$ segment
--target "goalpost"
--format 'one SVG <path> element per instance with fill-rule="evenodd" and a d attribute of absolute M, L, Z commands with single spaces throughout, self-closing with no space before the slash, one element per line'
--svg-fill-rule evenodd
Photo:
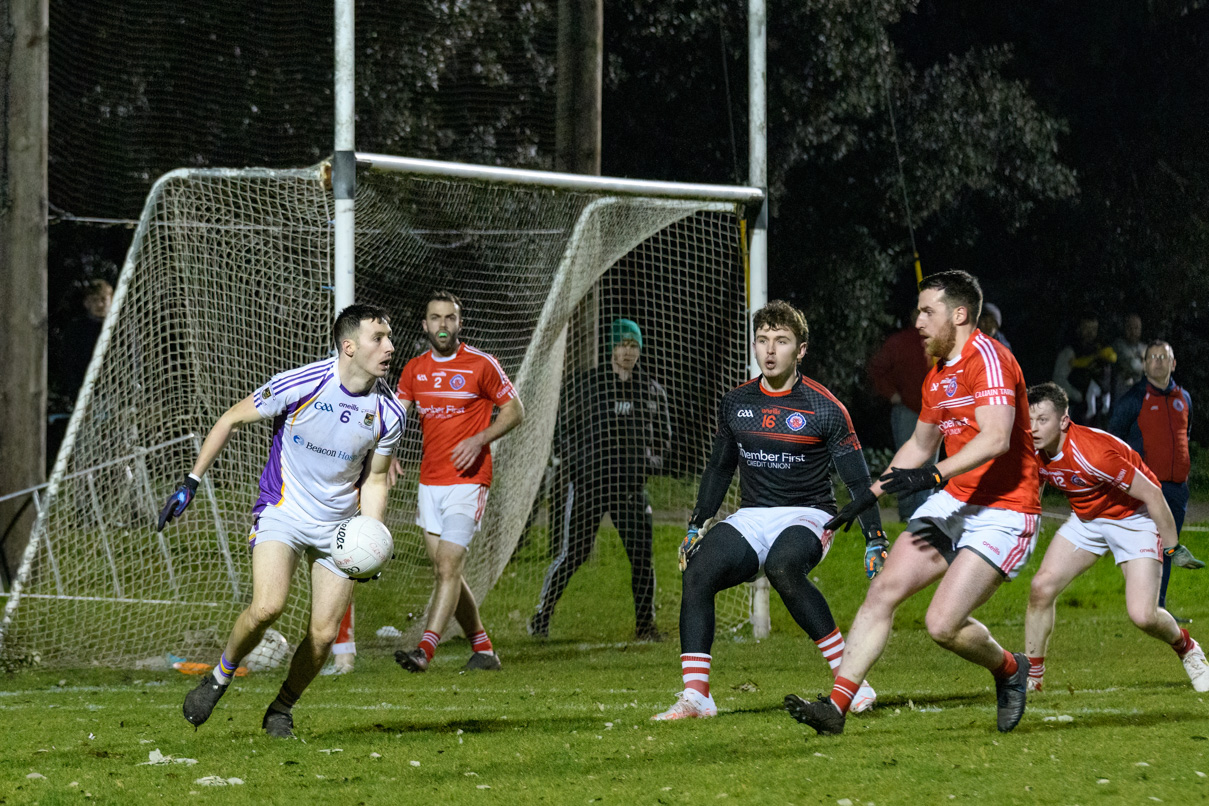
<path fill-rule="evenodd" d="M 0 652 L 58 665 L 125 665 L 220 648 L 231 621 L 250 598 L 250 560 L 243 541 L 271 430 L 252 426 L 234 435 L 184 518 L 160 535 L 153 530 L 157 510 L 196 455 L 198 441 L 223 411 L 274 373 L 330 354 L 334 201 L 324 165 L 308 169 L 177 170 L 158 180 L 148 199 L 0 627 Z M 647 182 L 478 167 L 357 154 L 356 297 L 388 308 L 397 337 L 392 377 L 425 346 L 417 340 L 423 303 L 430 288 L 446 287 L 465 300 L 464 340 L 497 356 L 519 389 L 527 410 L 526 424 L 494 445 L 496 476 L 482 530 L 475 540 L 465 573 L 497 632 L 523 632 L 548 561 L 542 490 L 567 369 L 608 361 L 602 336 L 617 316 L 638 321 L 645 337 L 641 363 L 668 390 L 674 437 L 662 470 L 649 484 L 664 556 L 679 542 L 708 453 L 720 394 L 747 378 L 747 305 L 743 220 L 764 194 L 751 188 Z M 388 518 L 399 552 L 382 581 L 358 587 L 358 645 L 387 651 L 418 634 L 431 589 L 431 574 L 414 519 L 418 431 L 413 425 L 402 449 L 407 475 L 391 495 Z M 719 597 L 719 626 L 738 628 L 750 618 L 750 590 L 745 586 Z M 298 584 L 277 627 L 294 643 L 305 629 L 308 584 Z M 657 567 L 662 622 L 680 596 L 674 565 Z M 628 585 L 591 593 L 593 610 L 613 601 L 618 613 L 632 613 Z M 568 330 L 577 304 L 592 289 L 599 320 Z M 569 341 L 568 331 L 593 336 Z"/>

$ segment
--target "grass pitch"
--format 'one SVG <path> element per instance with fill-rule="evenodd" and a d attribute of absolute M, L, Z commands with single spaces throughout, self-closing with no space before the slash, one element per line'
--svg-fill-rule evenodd
<path fill-rule="evenodd" d="M 604 534 L 598 559 L 579 572 L 562 606 L 590 614 L 594 602 L 621 600 L 617 618 L 597 620 L 587 642 L 574 635 L 572 618 L 545 643 L 508 635 L 496 643 L 505 664 L 501 673 L 460 673 L 470 649 L 463 640 L 443 644 L 428 674 L 406 675 L 387 657 L 361 657 L 352 676 L 318 678 L 294 711 L 300 742 L 271 741 L 260 732 L 260 720 L 283 675 L 272 671 L 237 680 L 206 725 L 196 732 L 181 717 L 180 700 L 197 679 L 166 673 L 32 671 L 0 677 L 0 803 L 314 803 L 617 803 L 902 804 L 963 803 L 1188 803 L 1209 800 L 1209 705 L 1191 689 L 1176 655 L 1127 621 L 1120 573 L 1106 559 L 1073 585 L 1059 603 L 1058 624 L 1047 661 L 1046 692 L 1032 698 L 1019 729 L 1005 736 L 996 732 L 991 676 L 934 646 L 922 627 L 928 592 L 901 608 L 889 649 L 869 678 L 880 697 L 874 712 L 850 718 L 843 737 L 816 737 L 780 710 L 785 692 L 811 696 L 830 687 L 826 664 L 773 596 L 773 637 L 758 642 L 741 635 L 720 635 L 714 649 L 713 691 L 721 712 L 715 719 L 656 725 L 648 717 L 670 705 L 680 687 L 674 611 L 659 612 L 670 639 L 664 644 L 629 644 L 628 567 L 615 537 Z M 843 629 L 849 625 L 865 589 L 859 536 L 841 537 L 816 575 Z M 1008 647 L 1021 650 L 1028 581 L 1039 555 L 1021 579 L 1005 586 L 977 614 Z M 1209 608 L 1201 592 L 1209 573 L 1175 570 L 1169 597 L 1174 612 L 1193 618 L 1192 634 L 1209 640 Z M 670 526 L 657 534 L 660 585 L 679 588 L 674 556 L 679 537 Z M 154 750 L 166 763 L 146 764 Z"/>

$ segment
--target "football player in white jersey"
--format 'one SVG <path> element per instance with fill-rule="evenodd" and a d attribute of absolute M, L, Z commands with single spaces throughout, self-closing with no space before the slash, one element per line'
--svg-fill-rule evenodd
<path fill-rule="evenodd" d="M 261 479 L 251 535 L 253 575 L 253 600 L 236 621 L 218 665 L 184 698 L 183 715 L 196 728 L 206 721 L 228 685 L 240 660 L 258 644 L 264 632 L 282 613 L 296 567 L 304 556 L 311 566 L 311 612 L 307 634 L 294 655 L 286 679 L 261 724 L 270 736 L 294 739 L 292 707 L 323 665 L 352 597 L 353 581 L 336 568 L 329 555 L 332 536 L 339 523 L 359 513 L 382 521 L 388 496 L 387 475 L 391 454 L 402 433 L 407 418 L 384 379 L 394 350 L 387 313 L 376 306 L 357 304 L 343 309 L 332 328 L 337 356 L 279 374 L 224 413 L 205 438 L 195 465 L 160 512 L 159 530 L 186 510 L 203 476 L 236 429 L 263 420 L 273 420 L 273 441 Z"/>

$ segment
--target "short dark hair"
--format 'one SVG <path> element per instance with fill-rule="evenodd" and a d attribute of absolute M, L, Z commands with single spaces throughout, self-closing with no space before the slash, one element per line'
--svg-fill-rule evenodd
<path fill-rule="evenodd" d="M 428 308 L 431 303 L 435 301 L 446 302 L 450 303 L 457 307 L 459 314 L 463 311 L 463 306 L 459 298 L 451 292 L 441 289 L 436 289 L 431 292 L 424 306 L 424 315 L 426 318 Z"/>
<path fill-rule="evenodd" d="M 361 322 L 366 320 L 379 321 L 385 324 L 389 324 L 389 316 L 385 310 L 379 306 L 361 303 L 348 306 L 339 313 L 333 325 L 333 338 L 336 349 L 340 350 L 342 343 L 345 339 L 355 338 L 360 328 Z"/>
<path fill-rule="evenodd" d="M 782 300 L 772 300 L 754 313 L 752 321 L 753 333 L 765 327 L 772 329 L 784 328 L 792 331 L 799 344 L 807 344 L 809 335 L 807 320 L 801 311 L 789 303 Z"/>
<path fill-rule="evenodd" d="M 1055 382 L 1045 382 L 1031 386 L 1027 390 L 1027 399 L 1030 407 L 1044 401 L 1049 401 L 1060 416 L 1066 414 L 1069 408 L 1069 398 L 1065 390 Z"/>
<path fill-rule="evenodd" d="M 923 279 L 919 286 L 920 291 L 932 289 L 940 291 L 951 308 L 966 307 L 970 315 L 969 322 L 976 325 L 981 317 L 983 296 L 979 281 L 973 275 L 961 270 L 950 270 L 933 274 Z"/>
<path fill-rule="evenodd" d="M 112 285 L 106 280 L 102 278 L 98 278 L 87 281 L 82 288 L 83 298 L 87 299 L 105 294 L 112 294 L 114 289 Z"/>

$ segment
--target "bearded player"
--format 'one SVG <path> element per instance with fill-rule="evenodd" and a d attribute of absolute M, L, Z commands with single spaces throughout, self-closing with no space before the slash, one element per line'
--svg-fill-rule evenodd
<path fill-rule="evenodd" d="M 1026 618 L 1026 647 L 1031 667 L 1027 688 L 1032 691 L 1042 690 L 1046 649 L 1054 626 L 1056 599 L 1070 583 L 1110 550 L 1124 577 L 1126 607 L 1129 617 L 1141 631 L 1170 645 L 1179 656 L 1196 692 L 1209 691 L 1209 670 L 1204 652 L 1168 611 L 1158 606 L 1163 548 L 1178 545 L 1177 525 L 1156 478 L 1137 452 L 1120 439 L 1100 430 L 1070 422 L 1066 392 L 1055 383 L 1043 383 L 1028 389 L 1033 441 L 1038 455 L 1040 478 L 1068 496 L 1073 512 L 1055 535 L 1032 582 Z"/>
<path fill-rule="evenodd" d="M 890 470 L 828 523 L 829 528 L 847 527 L 885 491 L 898 495 L 936 489 L 918 508 L 889 553 L 883 572 L 875 578 L 850 630 L 847 648 L 830 696 L 810 702 L 790 693 L 784 702 L 795 719 L 823 734 L 840 734 L 859 684 L 887 646 L 897 605 L 939 580 L 925 618 L 928 632 L 940 646 L 991 672 L 996 685 L 998 730 L 1011 731 L 1023 716 L 1028 665 L 1026 655 L 1007 652 L 971 614 L 1006 580 L 1014 578 L 1029 559 L 1035 544 L 1040 507 L 1037 461 L 1032 448 L 1025 385 L 1018 363 L 1005 347 L 976 329 L 982 305 L 981 287 L 974 276 L 959 270 L 930 275 L 920 285 L 916 328 L 926 340 L 926 350 L 938 361 L 923 380 L 923 407 L 913 435 L 894 455 Z M 947 458 L 936 464 L 931 463 L 943 438 Z"/>
<path fill-rule="evenodd" d="M 311 606 L 307 634 L 293 656 L 286 681 L 264 715 L 262 726 L 271 737 L 294 738 L 292 707 L 322 667 L 352 599 L 354 581 L 336 567 L 328 551 L 339 523 L 359 513 L 383 522 L 386 509 L 390 458 L 407 419 L 384 380 L 394 350 L 387 313 L 375 306 L 358 304 L 343 309 L 332 328 L 338 356 L 279 374 L 223 414 L 205 438 L 195 464 L 161 511 L 158 530 L 185 512 L 202 478 L 236 429 L 271 418 L 274 429 L 269 458 L 261 476 L 251 535 L 253 592 L 251 604 L 238 616 L 219 662 L 185 698 L 182 713 L 195 728 L 205 722 L 228 687 L 240 660 L 259 643 L 266 630 L 283 612 L 297 564 L 305 557 L 311 570 Z"/>
<path fill-rule="evenodd" d="M 715 631 L 715 594 L 753 579 L 763 571 L 797 623 L 814 641 L 835 672 L 844 651 L 844 641 L 825 598 L 808 576 L 828 553 L 833 534 L 823 526 L 837 512 L 830 476 L 833 465 L 854 496 L 869 489 L 870 475 L 846 408 L 824 387 L 799 373 L 798 364 L 807 351 L 808 327 L 802 312 L 778 299 L 753 314 L 754 350 L 762 375 L 725 394 L 719 406 L 718 430 L 680 555 L 683 591 L 680 614 L 681 663 L 684 689 L 669 709 L 652 717 L 657 721 L 716 716 L 718 710 L 710 693 L 711 650 Z M 860 517 L 867 541 L 866 571 L 872 577 L 880 571 L 887 543 L 876 508 Z M 740 508 L 727 519 L 705 528 L 722 503 L 738 466 L 742 498 Z M 877 694 L 862 685 L 856 709 L 872 707 Z"/>
<path fill-rule="evenodd" d="M 524 406 L 496 358 L 459 341 L 462 307 L 458 298 L 447 291 L 435 291 L 427 301 L 422 328 L 432 348 L 408 362 L 399 380 L 397 394 L 405 412 L 418 411 L 423 439 L 419 485 L 417 524 L 423 528 L 426 548 L 437 578 L 425 631 L 417 648 L 397 651 L 394 657 L 404 670 L 419 673 L 427 670 L 451 614 L 471 641 L 473 653 L 464 667 L 468 670 L 497 670 L 502 666 L 481 620 L 478 605 L 462 574 L 468 549 L 479 527 L 492 477 L 491 443 L 523 422 Z M 402 470 L 397 458 L 391 464 L 391 485 Z M 500 412 L 493 423 L 492 412 L 497 406 Z"/>

